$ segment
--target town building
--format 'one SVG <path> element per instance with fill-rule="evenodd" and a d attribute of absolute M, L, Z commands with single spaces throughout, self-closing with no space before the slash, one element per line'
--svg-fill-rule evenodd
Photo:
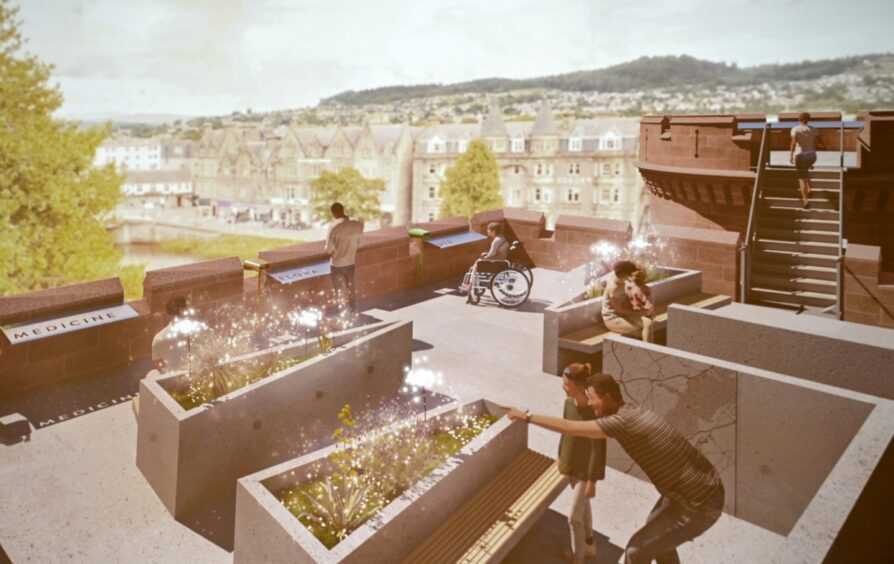
<path fill-rule="evenodd" d="M 122 189 L 128 205 L 146 204 L 151 202 L 151 207 L 182 207 L 187 202 L 191 202 L 193 194 L 193 180 L 190 172 L 186 169 L 178 169 L 176 170 L 140 170 L 128 171 Z"/>
<path fill-rule="evenodd" d="M 481 124 L 452 124 L 427 127 L 417 135 L 413 157 L 413 222 L 430 221 L 438 217 L 441 202 L 439 187 L 447 169 L 466 150 L 471 139 L 481 137 L 495 154 L 500 170 L 500 184 L 506 206 L 545 212 L 548 225 L 553 225 L 559 215 L 595 216 L 629 221 L 636 227 L 642 222 L 647 203 L 642 181 L 635 166 L 640 123 L 634 118 L 608 117 L 595 119 L 556 121 L 549 104 L 544 102 L 534 122 L 504 122 L 498 106 L 494 105 Z"/>
<path fill-rule="evenodd" d="M 143 139 L 125 138 L 107 140 L 98 147 L 94 161 L 95 165 L 100 167 L 109 164 L 114 164 L 119 171 L 131 170 L 157 170 L 163 168 L 163 141 L 158 138 Z"/>

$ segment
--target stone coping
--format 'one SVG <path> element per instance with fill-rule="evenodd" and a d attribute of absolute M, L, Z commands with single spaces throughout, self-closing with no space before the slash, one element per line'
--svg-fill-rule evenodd
<path fill-rule="evenodd" d="M 820 111 L 814 112 L 808 112 L 810 116 L 810 121 L 841 121 L 842 112 L 828 111 Z M 779 112 L 777 117 L 780 122 L 787 121 L 798 121 L 801 111 L 790 111 L 788 112 Z"/>
<path fill-rule="evenodd" d="M 242 262 L 237 256 L 205 261 L 167 268 L 147 271 L 143 284 L 146 295 L 162 290 L 169 290 L 208 282 L 208 283 L 220 281 L 223 279 L 240 278 L 244 277 Z"/>
<path fill-rule="evenodd" d="M 738 246 L 742 236 L 736 231 L 729 231 L 678 226 L 674 225 L 656 224 L 653 229 L 658 236 L 665 238 L 681 239 L 727 246 Z"/>
<path fill-rule="evenodd" d="M 322 240 L 297 244 L 259 252 L 259 258 L 268 261 L 269 265 L 268 270 L 272 271 L 308 263 L 328 260 L 329 256 L 325 249 L 326 241 Z M 410 238 L 405 228 L 404 226 L 381 229 L 363 233 L 360 240 L 357 250 L 361 252 L 396 243 L 404 243 L 409 244 Z"/>
<path fill-rule="evenodd" d="M 566 215 L 559 215 L 556 221 L 556 230 L 565 229 L 609 231 L 616 231 L 625 235 L 632 231 L 632 227 L 628 221 L 604 218 Z"/>
<path fill-rule="evenodd" d="M 4 325 L 51 317 L 61 314 L 99 307 L 121 304 L 124 300 L 124 288 L 117 277 L 19 294 L 0 298 L 0 324 Z"/>
<path fill-rule="evenodd" d="M 670 116 L 670 122 L 671 126 L 676 125 L 702 125 L 725 126 L 733 127 L 736 123 L 736 116 L 731 114 L 723 114 L 719 115 L 716 114 L 712 115 L 688 115 Z"/>
<path fill-rule="evenodd" d="M 716 169 L 660 165 L 649 163 L 642 161 L 637 161 L 633 164 L 642 172 L 651 173 L 680 174 L 681 175 L 698 176 L 723 179 L 732 178 L 746 180 L 753 182 L 755 178 L 755 172 L 748 170 L 726 169 Z"/>
<path fill-rule="evenodd" d="M 431 237 L 450 234 L 469 230 L 470 226 L 469 221 L 463 217 L 453 217 L 427 222 L 415 223 L 410 227 L 415 228 L 420 228 L 429 231 Z"/>

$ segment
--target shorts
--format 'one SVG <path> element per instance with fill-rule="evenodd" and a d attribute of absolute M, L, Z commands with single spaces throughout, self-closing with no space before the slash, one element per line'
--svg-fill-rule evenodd
<path fill-rule="evenodd" d="M 808 170 L 813 166 L 817 159 L 817 156 L 815 152 L 802 152 L 795 156 L 795 164 L 799 178 L 804 179 L 809 178 Z"/>

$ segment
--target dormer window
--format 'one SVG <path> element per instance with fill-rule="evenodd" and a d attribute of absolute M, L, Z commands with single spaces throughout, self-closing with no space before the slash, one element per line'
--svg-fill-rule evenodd
<path fill-rule="evenodd" d="M 569 143 L 568 147 L 570 152 L 580 152 L 582 149 L 582 139 L 579 137 L 573 137 L 569 139 Z"/>
<path fill-rule="evenodd" d="M 621 141 L 619 136 L 613 132 L 609 132 L 599 140 L 599 144 L 600 150 L 612 151 L 615 150 L 620 150 L 621 146 Z"/>
<path fill-rule="evenodd" d="M 427 152 L 432 153 L 444 153 L 446 149 L 446 145 L 443 139 L 438 136 L 436 136 L 428 141 Z"/>
<path fill-rule="evenodd" d="M 511 142 L 511 152 L 516 153 L 520 153 L 524 152 L 525 144 L 524 139 L 520 138 L 513 138 Z"/>

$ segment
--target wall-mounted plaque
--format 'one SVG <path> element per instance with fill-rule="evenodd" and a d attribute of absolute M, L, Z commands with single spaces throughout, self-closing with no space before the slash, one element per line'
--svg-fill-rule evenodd
<path fill-rule="evenodd" d="M 323 262 L 315 263 L 277 271 L 278 272 L 270 272 L 269 276 L 281 284 L 288 284 L 312 278 L 329 275 L 332 271 L 328 260 Z"/>
<path fill-rule="evenodd" d="M 453 234 L 434 237 L 425 240 L 426 243 L 443 249 L 487 239 L 485 235 L 472 231 L 467 231 Z"/>
<path fill-rule="evenodd" d="M 67 314 L 66 316 L 36 321 L 30 321 L 0 328 L 13 345 L 66 333 L 87 329 L 128 319 L 138 317 L 138 313 L 129 305 L 123 304 L 115 306 Z"/>

